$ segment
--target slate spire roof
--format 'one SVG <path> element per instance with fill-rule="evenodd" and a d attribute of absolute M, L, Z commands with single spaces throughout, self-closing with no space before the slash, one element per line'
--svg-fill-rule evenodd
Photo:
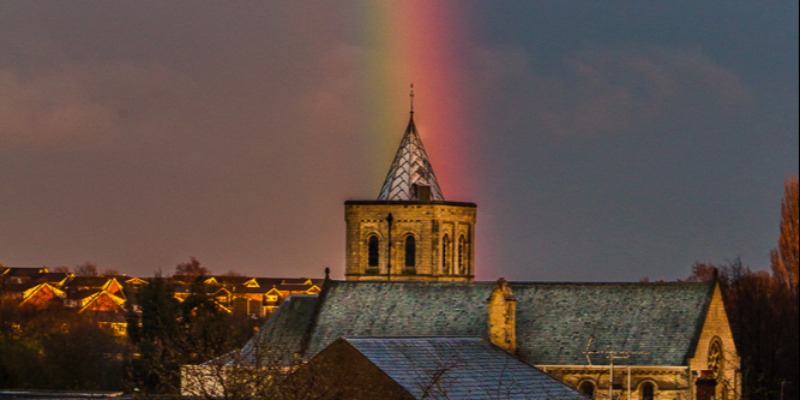
<path fill-rule="evenodd" d="M 416 201 L 421 200 L 444 201 L 444 198 L 414 122 L 413 99 L 413 85 L 412 87 L 411 97 L 412 103 L 409 122 L 401 142 L 378 197 L 378 201 Z"/>

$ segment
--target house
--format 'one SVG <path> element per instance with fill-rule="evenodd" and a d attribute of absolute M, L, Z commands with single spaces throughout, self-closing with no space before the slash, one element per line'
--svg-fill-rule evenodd
<path fill-rule="evenodd" d="M 124 285 L 114 276 L 74 276 L 67 284 L 66 290 L 67 294 L 64 303 L 67 307 L 76 309 L 79 314 L 86 314 L 99 325 L 109 329 L 118 336 L 125 336 L 127 332 L 127 321 L 126 317 L 127 307 L 127 301 Z"/>
<path fill-rule="evenodd" d="M 65 272 L 51 272 L 45 267 L 37 268 L 15 267 L 0 267 L 0 297 L 16 301 L 18 305 L 22 307 L 45 308 L 52 304 L 59 304 L 66 298 L 65 285 L 73 275 Z"/>
<path fill-rule="evenodd" d="M 294 278 L 245 277 L 241 276 L 214 275 L 216 276 L 200 277 L 205 295 L 210 295 L 220 307 L 232 313 L 247 315 L 263 318 L 267 317 L 275 311 L 285 299 L 292 295 L 320 293 L 323 279 Z M 194 281 L 198 277 L 184 276 L 177 276 L 171 278 L 177 285 L 175 291 L 175 297 L 180 301 L 184 300 L 192 293 Z"/>

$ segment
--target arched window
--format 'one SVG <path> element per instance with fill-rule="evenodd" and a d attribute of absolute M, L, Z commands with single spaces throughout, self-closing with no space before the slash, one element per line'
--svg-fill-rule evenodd
<path fill-rule="evenodd" d="M 406 236 L 405 245 L 405 267 L 415 267 L 416 263 L 416 243 L 415 239 L 413 235 Z"/>
<path fill-rule="evenodd" d="M 460 235 L 458 241 L 457 262 L 459 274 L 466 274 L 466 258 L 467 260 L 466 253 L 466 238 L 462 235 Z"/>
<path fill-rule="evenodd" d="M 593 382 L 589 381 L 585 381 L 581 383 L 580 383 L 578 387 L 578 391 L 583 394 L 590 398 L 594 398 L 595 388 L 595 386 Z"/>
<path fill-rule="evenodd" d="M 724 368 L 724 356 L 721 339 L 718 337 L 714 337 L 711 341 L 709 346 L 708 357 L 708 369 L 713 371 L 715 377 L 719 377 Z"/>
<path fill-rule="evenodd" d="M 646 382 L 640 385 L 640 396 L 641 400 L 654 400 L 655 389 L 655 385 L 651 382 Z"/>
<path fill-rule="evenodd" d="M 451 274 L 450 268 L 449 255 L 450 240 L 449 235 L 445 234 L 442 241 L 442 267 L 445 274 Z"/>
<path fill-rule="evenodd" d="M 379 238 L 375 235 L 371 235 L 368 239 L 368 267 L 377 267 L 379 264 Z"/>

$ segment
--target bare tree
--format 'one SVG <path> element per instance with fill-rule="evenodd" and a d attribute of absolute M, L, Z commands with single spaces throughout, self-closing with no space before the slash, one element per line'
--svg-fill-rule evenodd
<path fill-rule="evenodd" d="M 177 265 L 175 271 L 175 275 L 180 275 L 187 276 L 195 278 L 202 276 L 206 276 L 210 274 L 209 270 L 203 266 L 201 264 L 195 257 L 190 257 L 189 261 L 185 263 L 181 263 Z"/>
<path fill-rule="evenodd" d="M 99 274 L 98 270 L 97 265 L 89 261 L 85 261 L 83 264 L 77 265 L 74 269 L 75 275 L 82 276 L 98 276 Z"/>
<path fill-rule="evenodd" d="M 780 233 L 777 247 L 771 251 L 772 270 L 777 279 L 790 290 L 794 297 L 794 303 L 797 302 L 798 268 L 798 247 L 800 246 L 798 232 L 798 181 L 797 177 L 793 177 L 785 181 L 784 194 L 781 207 Z"/>
<path fill-rule="evenodd" d="M 67 266 L 58 266 L 53 269 L 53 272 L 60 273 L 68 273 L 70 272 L 70 268 Z"/>

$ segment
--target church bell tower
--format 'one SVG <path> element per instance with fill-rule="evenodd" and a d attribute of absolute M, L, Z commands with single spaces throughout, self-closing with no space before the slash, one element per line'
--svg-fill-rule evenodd
<path fill-rule="evenodd" d="M 401 142 L 384 182 L 377 200 L 345 201 L 346 237 L 346 280 L 389 280 L 472 281 L 474 277 L 474 233 L 477 206 L 473 203 L 446 201 L 443 195 L 414 122 L 413 91 L 412 85 L 410 118 Z"/>

